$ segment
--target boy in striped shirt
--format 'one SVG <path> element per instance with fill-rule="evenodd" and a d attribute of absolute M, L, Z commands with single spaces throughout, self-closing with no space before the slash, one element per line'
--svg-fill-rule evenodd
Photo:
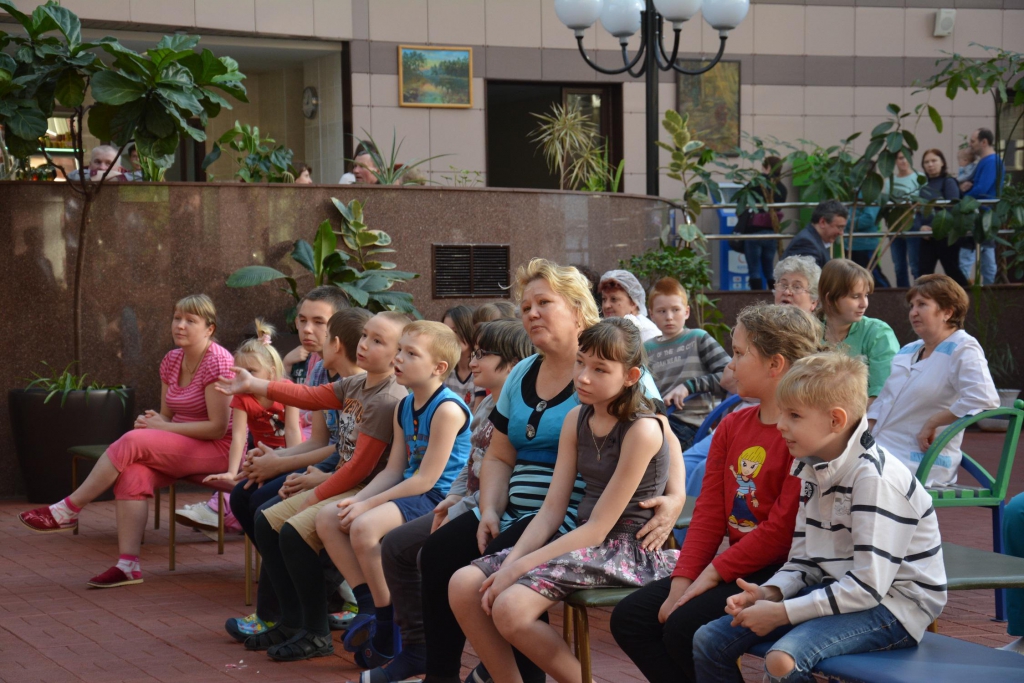
<path fill-rule="evenodd" d="M 866 421 L 867 369 L 863 362 L 838 353 L 822 353 L 799 360 L 778 385 L 778 401 L 782 413 L 778 427 L 795 459 L 792 472 L 803 484 L 789 561 L 762 586 L 737 581 L 745 591 L 728 599 L 726 616 L 701 628 L 693 639 L 697 681 L 743 681 L 735 660 L 758 642 L 775 641 L 765 661 L 767 680 L 778 682 L 813 681 L 812 670 L 824 658 L 845 654 L 915 646 L 946 603 L 946 582 L 938 524 L 930 496 L 898 459 L 874 443 Z"/>

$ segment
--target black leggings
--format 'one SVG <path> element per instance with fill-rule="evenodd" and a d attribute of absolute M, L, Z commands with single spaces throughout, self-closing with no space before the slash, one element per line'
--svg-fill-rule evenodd
<path fill-rule="evenodd" d="M 966 278 L 960 269 L 959 262 L 960 242 L 949 245 L 946 239 L 922 239 L 919 256 L 919 270 L 921 275 L 934 274 L 937 263 L 941 263 L 945 273 L 963 288 L 969 288 Z"/>
<path fill-rule="evenodd" d="M 455 572 L 481 556 L 477 546 L 476 534 L 479 522 L 474 514 L 466 512 L 431 534 L 421 551 L 423 621 L 427 653 L 426 674 L 430 677 L 459 677 L 462 655 L 466 639 L 450 607 L 448 596 L 448 584 Z M 489 555 L 514 546 L 532 518 L 519 520 L 489 543 L 484 553 Z M 544 682 L 546 678 L 545 673 L 517 650 L 516 657 L 524 683 Z"/>
<path fill-rule="evenodd" d="M 692 683 L 695 679 L 692 649 L 693 636 L 700 627 L 724 615 L 727 597 L 741 592 L 734 582 L 721 584 L 692 599 L 671 614 L 664 625 L 658 621 L 658 612 L 670 593 L 672 578 L 668 577 L 649 584 L 625 598 L 614 609 L 610 622 L 611 632 L 618 644 L 651 683 Z M 777 565 L 765 568 L 746 577 L 747 581 L 759 584 L 771 577 L 777 569 Z"/>

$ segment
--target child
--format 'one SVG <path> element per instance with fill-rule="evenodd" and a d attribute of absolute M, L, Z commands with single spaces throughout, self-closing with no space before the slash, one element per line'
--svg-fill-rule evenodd
<path fill-rule="evenodd" d="M 738 581 L 742 591 L 727 599 L 727 615 L 701 628 L 694 639 L 694 656 L 698 681 L 743 681 L 735 661 L 755 643 L 776 640 L 764 663 L 770 682 L 815 681 L 812 670 L 824 658 L 845 654 L 913 647 L 941 612 L 946 600 L 946 582 L 939 529 L 930 496 L 906 467 L 872 440 L 866 417 L 868 373 L 862 362 L 838 353 L 823 353 L 803 359 L 779 382 L 777 400 L 781 412 L 778 428 L 796 462 L 793 471 L 803 487 L 788 562 L 765 583 Z"/>
<path fill-rule="evenodd" d="M 404 328 L 395 360 L 397 381 L 411 392 L 396 408 L 394 419 L 394 441 L 386 468 L 356 495 L 319 510 L 315 528 L 335 565 L 353 588 L 359 610 L 344 639 L 345 650 L 357 653 L 356 662 L 365 668 L 376 668 L 391 659 L 400 647 L 395 636 L 391 596 L 381 568 L 381 539 L 392 529 L 431 512 L 443 500 L 469 456 L 471 417 L 467 405 L 443 383 L 459 361 L 461 350 L 458 337 L 442 323 L 418 320 Z"/>
<path fill-rule="evenodd" d="M 789 474 L 793 459 L 776 427 L 780 413 L 775 397 L 777 384 L 796 361 L 817 351 L 821 332 L 820 323 L 805 311 L 794 306 L 759 304 L 741 310 L 733 334 L 733 358 L 730 365 L 739 395 L 760 401 L 760 405 L 736 411 L 722 420 L 712 440 L 701 490 L 673 576 L 653 582 L 621 601 L 613 611 L 610 627 L 616 641 L 651 683 L 694 681 L 692 639 L 698 628 L 722 615 L 728 597 L 741 591 L 736 579 L 758 582 L 768 579 L 788 556 L 799 495 L 799 482 Z M 718 555 L 723 538 L 728 539 L 729 547 Z"/>
<path fill-rule="evenodd" d="M 235 482 L 242 459 L 247 450 L 248 436 L 251 432 L 254 443 L 263 443 L 272 448 L 292 447 L 302 442 L 298 409 L 267 399 L 246 394 L 233 397 L 230 406 L 232 413 L 232 436 L 227 472 L 207 476 L 203 482 L 222 481 Z M 257 336 L 242 343 L 234 354 L 234 363 L 260 379 L 274 382 L 283 378 L 284 372 L 281 358 L 271 343 L 275 328 L 260 319 L 256 319 L 255 326 Z M 207 532 L 216 532 L 218 523 L 216 510 L 217 494 L 209 502 L 196 504 L 176 511 L 175 518 L 177 522 L 187 526 L 196 526 Z M 226 510 L 225 525 L 227 530 L 241 531 L 242 527 L 230 512 Z"/>
<path fill-rule="evenodd" d="M 341 454 L 355 448 L 355 437 L 351 430 L 343 431 L 337 409 L 311 410 L 312 432 L 309 439 L 293 447 L 276 450 L 258 442 L 243 460 L 239 475 L 241 480 L 230 496 L 232 511 L 257 550 L 262 552 L 255 535 L 255 521 L 258 510 L 297 492 L 313 488 L 327 479 L 341 461 Z M 297 322 L 303 342 L 315 334 L 321 334 L 316 349 L 325 356 L 307 373 L 305 385 L 311 387 L 327 384 L 331 378 L 346 377 L 364 372 L 356 366 L 357 348 L 364 324 L 371 316 L 365 309 L 344 307 L 336 313 L 328 314 L 336 303 L 331 297 L 337 293 L 324 291 L 335 287 L 321 287 L 311 291 L 300 304 Z M 226 631 L 239 642 L 264 631 L 280 618 L 280 607 L 269 579 L 259 581 L 256 612 L 245 617 L 228 619 L 225 624 Z M 322 327 L 319 320 L 328 315 Z"/>
<path fill-rule="evenodd" d="M 447 309 L 441 321 L 453 331 L 458 339 L 461 351 L 458 363 L 452 370 L 445 384 L 471 408 L 476 404 L 476 392 L 473 382 L 473 376 L 469 368 L 470 355 L 474 333 L 473 310 L 467 306 L 462 305 Z"/>
<path fill-rule="evenodd" d="M 640 528 L 653 516 L 653 511 L 640 507 L 640 502 L 663 493 L 669 476 L 669 449 L 652 401 L 644 396 L 640 381 L 645 358 L 639 328 L 622 318 L 609 318 L 581 333 L 574 375 L 575 388 L 582 405 L 569 411 L 563 423 L 553 479 L 543 505 L 513 548 L 481 558 L 454 574 L 448 591 L 455 616 L 495 681 L 521 681 L 512 645 L 557 680 L 579 678 L 579 663 L 561 636 L 539 619 L 552 605 L 579 590 L 598 587 L 636 587 L 669 575 L 678 551 L 644 550 L 636 536 Z M 578 508 L 579 527 L 550 541 L 566 516 L 577 475 L 586 483 L 585 495 Z"/>
<path fill-rule="evenodd" d="M 408 392 L 395 382 L 394 361 L 402 331 L 410 320 L 401 313 L 383 312 L 365 323 L 356 355 L 365 373 L 342 379 L 329 386 L 304 387 L 257 379 L 241 370 L 230 383 L 223 383 L 220 388 L 229 392 L 249 391 L 308 408 L 333 408 L 338 409 L 345 446 L 337 472 L 312 491 L 290 496 L 274 505 L 262 507 L 256 518 L 256 532 L 268 577 L 282 606 L 281 620 L 270 629 L 250 637 L 245 642 L 247 650 L 266 650 L 271 658 L 280 661 L 291 661 L 327 655 L 333 652 L 328 621 L 327 600 L 319 555 L 324 546 L 316 532 L 316 516 L 322 508 L 356 494 L 378 469 L 378 464 L 393 439 L 393 417 L 397 404 Z M 329 364 L 339 349 L 332 343 L 324 346 L 324 361 Z"/>
<path fill-rule="evenodd" d="M 710 394 L 720 393 L 722 373 L 730 362 L 730 357 L 711 335 L 700 329 L 686 329 L 685 324 L 690 312 L 686 292 L 676 279 L 665 277 L 656 283 L 649 296 L 649 306 L 652 318 L 662 335 L 645 342 L 645 348 L 655 382 L 667 405 L 675 407 L 675 412 L 669 417 L 669 423 L 684 451 L 691 447 L 694 435 L 713 406 Z M 705 396 L 684 402 L 688 396 L 705 393 Z"/>
<path fill-rule="evenodd" d="M 977 160 L 972 150 L 967 145 L 958 150 L 958 170 L 956 178 L 958 184 L 972 183 L 977 165 Z M 963 192 L 968 188 L 960 187 Z"/>

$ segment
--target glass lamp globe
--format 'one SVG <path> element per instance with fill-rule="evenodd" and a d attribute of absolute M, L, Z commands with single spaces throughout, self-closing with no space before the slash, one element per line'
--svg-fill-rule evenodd
<path fill-rule="evenodd" d="M 618 38 L 620 43 L 624 44 L 628 42 L 629 37 L 636 33 L 641 27 L 641 19 L 645 6 L 644 0 L 606 0 L 600 16 L 600 22 L 607 32 Z"/>
<path fill-rule="evenodd" d="M 565 26 L 575 31 L 577 36 L 582 36 L 584 31 L 595 23 L 600 16 L 604 5 L 604 0 L 555 0 L 554 9 L 558 18 Z"/>
<path fill-rule="evenodd" d="M 702 10 L 705 21 L 713 28 L 717 30 L 722 34 L 726 34 L 737 27 L 749 12 L 749 0 L 707 0 L 704 4 Z"/>
<path fill-rule="evenodd" d="M 679 28 L 682 23 L 691 19 L 701 10 L 702 0 L 655 0 L 655 7 L 657 11 L 666 20 L 673 23 L 674 28 Z"/>

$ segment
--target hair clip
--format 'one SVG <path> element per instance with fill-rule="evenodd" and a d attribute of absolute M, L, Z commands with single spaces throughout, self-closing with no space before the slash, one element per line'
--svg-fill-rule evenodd
<path fill-rule="evenodd" d="M 271 335 L 267 334 L 263 334 L 260 338 L 261 343 L 264 345 L 270 345 L 272 341 Z"/>

